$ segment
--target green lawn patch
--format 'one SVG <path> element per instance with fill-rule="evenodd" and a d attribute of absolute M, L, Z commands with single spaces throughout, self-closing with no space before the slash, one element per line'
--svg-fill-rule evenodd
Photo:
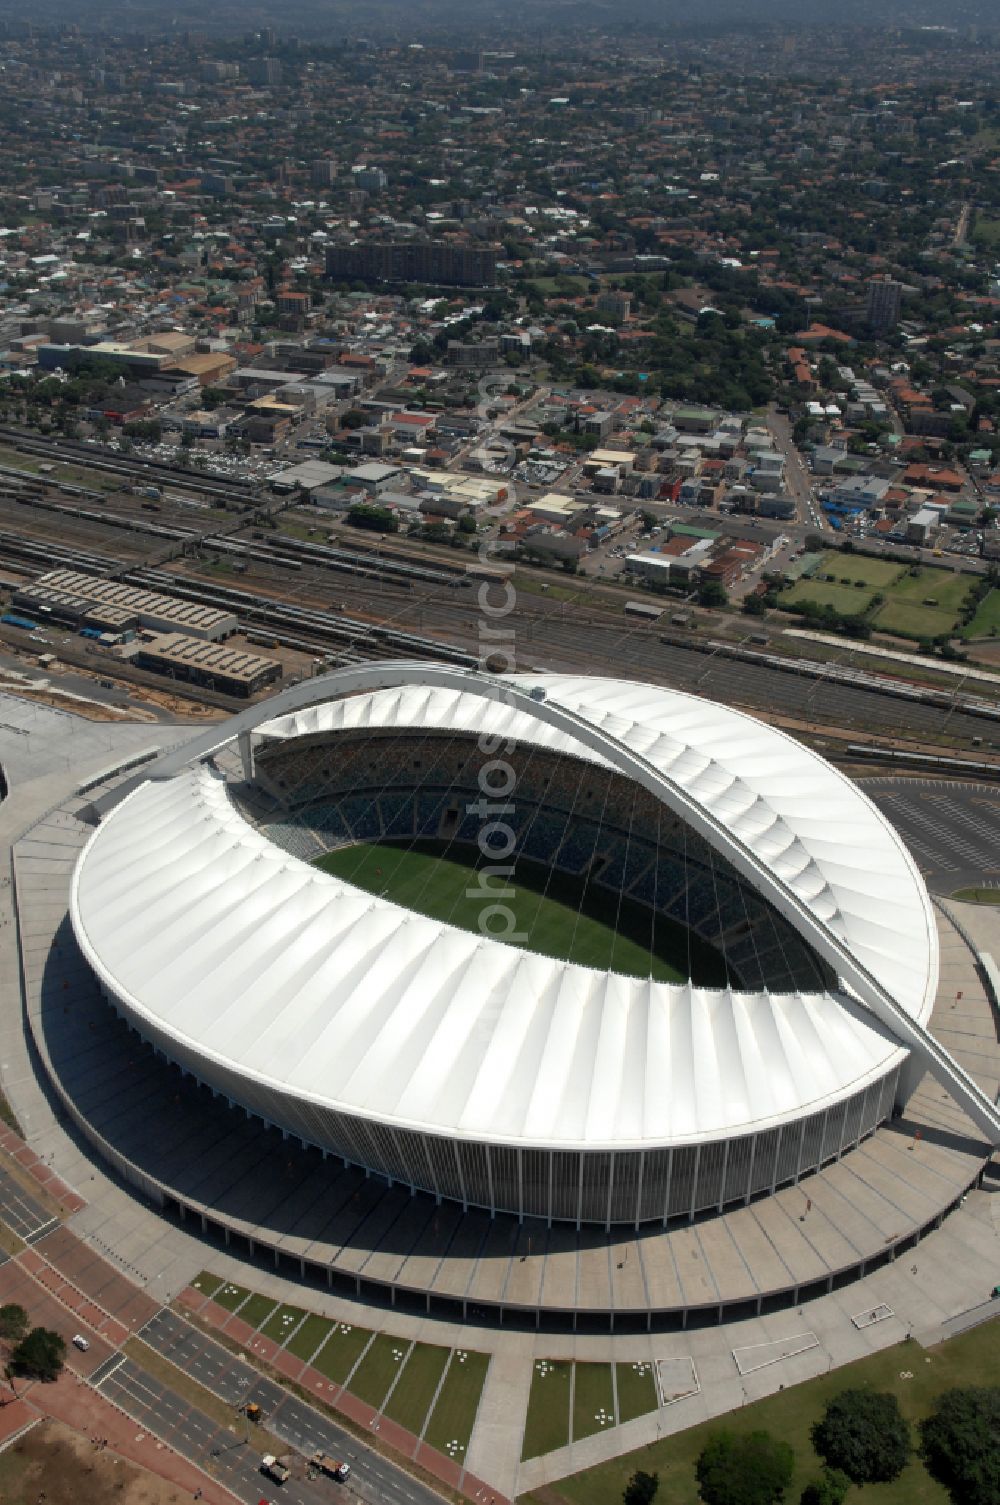
<path fill-rule="evenodd" d="M 886 591 L 904 574 L 904 567 L 896 563 L 855 554 L 838 553 L 834 555 L 828 552 L 823 556 L 825 567 L 821 566 L 820 573 L 831 573 L 839 579 L 848 578 L 855 585 L 866 586 L 878 591 Z"/>
<path fill-rule="evenodd" d="M 253 1293 L 249 1299 L 239 1310 L 239 1318 L 255 1329 L 259 1328 L 279 1304 L 273 1299 L 257 1293 Z"/>
<path fill-rule="evenodd" d="M 957 614 L 948 610 L 902 602 L 889 601 L 880 608 L 872 619 L 872 626 L 876 631 L 910 637 L 930 638 L 952 633 L 957 623 Z"/>
<path fill-rule="evenodd" d="M 490 1361 L 489 1355 L 471 1350 L 455 1349 L 425 1431 L 424 1441 L 457 1461 L 463 1460 L 471 1437 Z"/>
<path fill-rule="evenodd" d="M 279 1344 L 283 1344 L 295 1330 L 298 1324 L 307 1315 L 304 1310 L 295 1306 L 277 1305 L 260 1330 L 264 1336 Z"/>
<path fill-rule="evenodd" d="M 1000 591 L 995 588 L 990 590 L 980 603 L 972 620 L 963 631 L 962 636 L 969 639 L 1000 634 Z"/>
<path fill-rule="evenodd" d="M 312 1362 L 313 1367 L 329 1379 L 340 1384 L 344 1383 L 372 1336 L 371 1330 L 344 1323 L 338 1323 L 325 1344 Z"/>
<path fill-rule="evenodd" d="M 981 904 L 1000 905 L 1000 889 L 971 887 L 957 890 L 950 896 L 956 900 Z"/>
<path fill-rule="evenodd" d="M 656 1409 L 658 1403 L 655 1378 L 652 1363 L 645 1361 L 632 1363 L 619 1363 L 616 1367 L 616 1380 L 618 1403 L 619 1423 L 625 1422 Z"/>
<path fill-rule="evenodd" d="M 416 1343 L 412 1349 L 386 1407 L 386 1414 L 416 1436 L 420 1437 L 434 1395 L 449 1358 L 449 1351 L 445 1346 Z"/>
<path fill-rule="evenodd" d="M 330 1333 L 334 1325 L 330 1320 L 311 1314 L 305 1320 L 285 1346 L 290 1354 L 305 1361 L 310 1360 Z"/>
<path fill-rule="evenodd" d="M 406 1358 L 410 1344 L 409 1340 L 397 1338 L 380 1332 L 373 1340 L 353 1375 L 349 1386 L 351 1393 L 380 1410 L 389 1389 Z"/>
<path fill-rule="evenodd" d="M 245 1288 L 229 1282 L 225 1282 L 219 1286 L 213 1295 L 213 1300 L 227 1311 L 233 1313 L 253 1294 Z"/>
<path fill-rule="evenodd" d="M 534 1363 L 522 1448 L 522 1461 L 567 1446 L 569 1439 L 570 1417 L 570 1397 L 572 1362 L 543 1359 Z M 601 1504 L 605 1505 L 608 1497 L 604 1496 Z M 615 1497 L 621 1498 L 621 1487 Z"/>
<path fill-rule="evenodd" d="M 201 1292 L 207 1297 L 214 1297 L 216 1293 L 224 1283 L 222 1278 L 207 1271 L 201 1271 L 190 1283 L 192 1288 Z"/>
<path fill-rule="evenodd" d="M 572 1437 L 575 1441 L 615 1426 L 612 1368 L 610 1364 L 577 1362 L 575 1366 L 572 1426 Z"/>
<path fill-rule="evenodd" d="M 701 985 L 721 985 L 726 974 L 723 958 L 682 926 L 627 898 L 616 904 L 608 891 L 524 858 L 515 864 L 510 893 L 503 900 L 513 910 L 525 949 L 594 968 L 663 981 L 680 981 L 693 974 Z M 385 895 L 404 907 L 479 934 L 482 905 L 476 894 L 468 895 L 476 865 L 489 863 L 475 846 L 419 841 L 409 843 L 373 842 L 342 848 L 319 858 L 315 865 L 369 892 Z"/>
<path fill-rule="evenodd" d="M 820 607 L 831 606 L 839 615 L 852 616 L 861 614 L 870 606 L 874 591 L 870 587 L 858 588 L 851 584 L 842 584 L 839 579 L 834 582 L 813 578 L 801 579 L 781 594 L 780 601 L 781 606 L 795 606 L 805 602 L 811 602 Z"/>
<path fill-rule="evenodd" d="M 636 1469 L 659 1473 L 660 1485 L 656 1505 L 699 1505 L 694 1463 L 710 1435 L 724 1428 L 741 1435 L 760 1428 L 788 1442 L 796 1454 L 795 1475 L 785 1497 L 789 1505 L 798 1500 L 806 1483 L 819 1472 L 819 1462 L 810 1445 L 810 1427 L 821 1415 L 827 1399 L 849 1387 L 862 1385 L 895 1393 L 903 1414 L 912 1425 L 929 1412 L 939 1392 L 960 1384 L 1000 1384 L 1000 1325 L 996 1319 L 942 1344 L 925 1350 L 916 1341 L 903 1343 L 679 1433 L 546 1487 L 545 1505 L 555 1505 L 557 1495 L 574 1505 L 604 1505 L 621 1498 L 626 1482 Z M 912 1461 L 895 1482 L 850 1490 L 847 1505 L 918 1505 L 949 1505 L 947 1493 L 932 1479 L 919 1461 Z M 984 1275 L 984 1297 L 991 1277 Z"/>
<path fill-rule="evenodd" d="M 977 215 L 971 238 L 974 244 L 992 249 L 1000 247 L 1000 219 L 993 219 L 981 215 Z"/>

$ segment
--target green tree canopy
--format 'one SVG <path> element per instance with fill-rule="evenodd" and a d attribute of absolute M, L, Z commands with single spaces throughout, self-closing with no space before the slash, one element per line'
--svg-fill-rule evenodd
<path fill-rule="evenodd" d="M 51 1381 L 57 1378 L 63 1367 L 65 1355 L 65 1341 L 58 1333 L 43 1327 L 35 1327 L 18 1342 L 11 1355 L 10 1366 L 14 1374 L 43 1381 Z"/>
<path fill-rule="evenodd" d="M 946 1487 L 957 1505 L 994 1505 L 1000 1498 L 1000 1387 L 966 1387 L 946 1391 L 938 1399 L 936 1410 L 921 1422 L 922 1451 L 928 1471 Z"/>
<path fill-rule="evenodd" d="M 659 1477 L 657 1473 L 649 1473 L 638 1469 L 631 1476 L 623 1492 L 623 1499 L 624 1505 L 651 1505 L 659 1487 Z"/>
<path fill-rule="evenodd" d="M 722 1431 L 711 1438 L 698 1459 L 696 1472 L 702 1500 L 708 1505 L 775 1505 L 782 1500 L 793 1473 L 794 1455 L 790 1446 L 761 1429 L 744 1436 Z"/>
<path fill-rule="evenodd" d="M 800 1498 L 800 1505 L 842 1505 L 851 1482 L 848 1476 L 840 1470 L 824 1468 L 821 1475 L 806 1486 Z"/>
<path fill-rule="evenodd" d="M 830 1467 L 842 1470 L 855 1483 L 886 1482 L 896 1478 L 907 1463 L 911 1450 L 909 1426 L 900 1413 L 896 1396 L 890 1393 L 854 1388 L 840 1392 L 829 1401 L 823 1417 L 811 1430 L 814 1448 Z"/>

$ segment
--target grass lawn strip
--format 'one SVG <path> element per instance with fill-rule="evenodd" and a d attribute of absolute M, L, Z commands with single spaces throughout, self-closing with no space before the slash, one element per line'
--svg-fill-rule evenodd
<path fill-rule="evenodd" d="M 424 1441 L 459 1463 L 463 1460 L 472 1434 L 490 1361 L 489 1355 L 471 1350 L 455 1349 L 424 1434 Z"/>
<path fill-rule="evenodd" d="M 557 1494 L 573 1505 L 604 1505 L 620 1499 L 627 1480 L 636 1469 L 659 1472 L 660 1484 L 656 1505 L 698 1505 L 699 1498 L 694 1470 L 697 1458 L 711 1434 L 725 1428 L 741 1435 L 761 1428 L 788 1442 L 796 1454 L 796 1470 L 785 1499 L 794 1503 L 821 1465 L 810 1444 L 810 1427 L 821 1415 L 826 1401 L 845 1388 L 863 1386 L 895 1393 L 903 1414 L 912 1424 L 928 1413 L 940 1391 L 968 1384 L 995 1385 L 1000 1383 L 1000 1322 L 995 1319 L 949 1341 L 926 1350 L 915 1342 L 904 1342 L 856 1362 L 660 1440 L 638 1450 L 559 1481 L 546 1490 L 546 1505 L 553 1505 Z M 849 1491 L 846 1505 L 868 1505 L 949 1505 L 949 1497 L 917 1460 L 911 1462 L 896 1481 Z M 529 1421 L 536 1388 L 533 1382 Z"/>
<path fill-rule="evenodd" d="M 619 1420 L 620 1424 L 657 1409 L 658 1404 L 653 1366 L 650 1361 L 637 1361 L 633 1363 L 618 1363 L 616 1367 L 616 1382 Z"/>
<path fill-rule="evenodd" d="M 247 1289 L 230 1282 L 226 1282 L 219 1286 L 213 1296 L 213 1301 L 227 1311 L 233 1314 L 253 1294 Z"/>
<path fill-rule="evenodd" d="M 207 1297 L 214 1297 L 215 1293 L 225 1283 L 222 1278 L 208 1271 L 201 1271 L 190 1283 L 192 1289 L 200 1291 Z"/>
<path fill-rule="evenodd" d="M 329 1336 L 335 1324 L 331 1320 L 323 1318 L 315 1314 L 311 1314 L 294 1333 L 285 1346 L 288 1353 L 304 1361 L 309 1361 Z"/>
<path fill-rule="evenodd" d="M 573 1402 L 572 1440 L 576 1441 L 615 1426 L 614 1410 L 613 1373 L 611 1364 L 577 1362 L 575 1368 Z"/>
<path fill-rule="evenodd" d="M 541 1359 L 534 1363 L 522 1448 L 522 1461 L 551 1452 L 567 1445 L 569 1440 L 572 1361 Z"/>
<path fill-rule="evenodd" d="M 247 1323 L 256 1330 L 261 1326 L 278 1305 L 276 1301 L 259 1293 L 254 1293 L 240 1309 L 238 1314 L 241 1320 Z"/>
<path fill-rule="evenodd" d="M 416 1343 L 410 1352 L 402 1372 L 385 1407 L 385 1414 L 416 1436 L 420 1436 L 439 1382 L 449 1358 L 449 1351 L 445 1346 Z"/>
<path fill-rule="evenodd" d="M 323 1347 L 311 1362 L 314 1369 L 336 1383 L 343 1385 L 373 1336 L 370 1330 L 344 1323 L 338 1323 Z"/>
<path fill-rule="evenodd" d="M 995 905 L 1000 905 L 1000 889 L 992 888 L 964 888 L 956 891 L 950 896 L 956 900 L 980 904 Z"/>
<path fill-rule="evenodd" d="M 406 1358 L 410 1345 L 410 1340 L 393 1337 L 384 1333 L 378 1333 L 350 1378 L 349 1390 L 356 1396 L 380 1411 L 388 1392 Z"/>
<path fill-rule="evenodd" d="M 304 1309 L 289 1305 L 279 1305 L 260 1329 L 262 1335 L 281 1345 L 290 1337 L 307 1314 Z"/>

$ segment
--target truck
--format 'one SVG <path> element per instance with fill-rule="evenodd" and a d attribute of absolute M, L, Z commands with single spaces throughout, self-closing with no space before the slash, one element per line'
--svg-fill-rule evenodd
<path fill-rule="evenodd" d="M 317 1451 L 311 1456 L 311 1464 L 325 1474 L 343 1483 L 350 1477 L 351 1471 L 350 1465 L 346 1462 L 335 1459 L 321 1451 Z"/>
<path fill-rule="evenodd" d="M 260 1466 L 260 1472 L 279 1484 L 283 1484 L 291 1477 L 291 1469 L 273 1454 L 265 1454 L 262 1458 Z"/>

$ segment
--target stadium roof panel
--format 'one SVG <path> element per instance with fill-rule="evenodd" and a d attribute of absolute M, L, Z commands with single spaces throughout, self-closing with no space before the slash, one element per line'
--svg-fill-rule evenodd
<path fill-rule="evenodd" d="M 691 1142 L 747 1132 L 836 1103 L 884 1075 L 905 1053 L 894 1037 L 846 993 L 742 993 L 611 975 L 486 940 L 362 892 L 282 851 L 236 810 L 219 775 L 198 765 L 134 790 L 97 829 L 76 868 L 72 898 L 73 925 L 89 962 L 150 1038 L 208 1081 L 251 1079 L 300 1099 L 387 1124 L 455 1137 L 561 1148 L 621 1148 Z M 900 839 L 858 789 L 808 749 L 748 716 L 679 692 L 627 681 L 534 675 L 513 682 L 534 688 L 638 752 L 786 881 L 914 1019 L 928 1016 L 937 980 L 936 930 L 926 890 Z M 412 685 L 357 694 L 264 722 L 257 735 L 270 742 L 365 727 L 417 731 L 433 727 L 519 741 L 602 761 L 601 755 L 528 711 L 443 685 Z"/>

